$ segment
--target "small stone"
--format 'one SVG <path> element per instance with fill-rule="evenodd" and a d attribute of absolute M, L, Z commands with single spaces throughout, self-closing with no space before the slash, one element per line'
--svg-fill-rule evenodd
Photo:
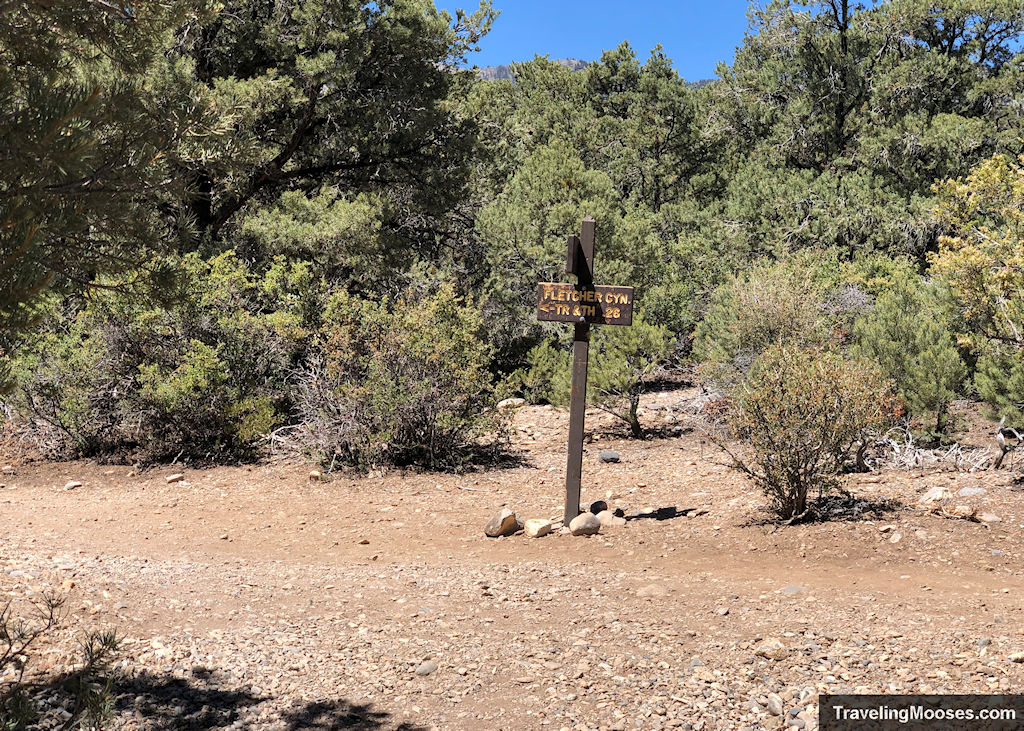
<path fill-rule="evenodd" d="M 694 657 L 689 664 L 691 668 L 703 666 L 704 664 L 698 657 Z"/>
<path fill-rule="evenodd" d="M 1018 652 L 1010 655 L 1008 659 L 1012 662 L 1017 663 L 1024 663 L 1024 652 Z"/>
<path fill-rule="evenodd" d="M 309 481 L 313 482 L 321 480 L 323 474 L 318 470 L 311 470 L 308 475 Z"/>
<path fill-rule="evenodd" d="M 800 729 L 804 729 L 806 726 L 806 722 L 802 719 L 796 717 L 788 718 L 786 722 L 789 727 Z"/>
<path fill-rule="evenodd" d="M 923 495 L 918 499 L 918 503 L 925 505 L 949 499 L 951 495 L 948 489 L 940 486 L 936 486 L 931 488 Z"/>
<path fill-rule="evenodd" d="M 227 540 L 229 539 L 229 535 L 225 533 L 225 534 L 220 535 L 219 538 L 221 540 Z"/>
<path fill-rule="evenodd" d="M 528 537 L 537 538 L 542 537 L 550 533 L 553 529 L 553 525 L 551 521 L 544 519 L 530 519 L 525 521 L 524 529 L 525 533 Z"/>
<path fill-rule="evenodd" d="M 620 527 L 624 526 L 628 523 L 625 518 L 616 516 L 611 511 L 605 510 L 595 514 L 603 528 L 608 527 Z"/>
<path fill-rule="evenodd" d="M 420 676 L 427 676 L 438 670 L 438 665 L 435 661 L 429 660 L 421 663 L 415 668 L 415 673 Z"/>
<path fill-rule="evenodd" d="M 902 538 L 902 534 L 900 531 L 896 531 L 889 537 L 888 541 L 892 544 L 898 543 Z"/>
<path fill-rule="evenodd" d="M 498 402 L 496 406 L 498 410 L 502 411 L 520 408 L 526 404 L 525 399 L 521 398 L 508 398 Z"/>
<path fill-rule="evenodd" d="M 604 450 L 606 451 L 601 451 L 599 457 L 601 462 L 608 463 L 616 463 L 620 462 L 620 457 L 618 453 L 612 450 Z"/>
<path fill-rule="evenodd" d="M 587 512 L 579 515 L 570 522 L 569 527 L 572 536 L 590 535 L 598 533 L 601 527 L 601 522 L 594 514 Z"/>
<path fill-rule="evenodd" d="M 764 642 L 758 646 L 755 651 L 755 655 L 776 661 L 780 661 L 787 658 L 790 653 L 780 639 L 772 637 L 773 638 L 766 638 Z"/>
<path fill-rule="evenodd" d="M 635 594 L 639 597 L 650 598 L 658 598 L 667 596 L 669 592 L 666 586 L 659 584 L 651 584 L 638 588 Z"/>
<path fill-rule="evenodd" d="M 976 644 L 979 648 L 983 648 L 989 646 L 992 642 L 991 638 L 981 638 L 977 640 Z"/>
<path fill-rule="evenodd" d="M 67 490 L 73 490 L 82 487 L 83 483 L 79 481 L 70 481 L 65 484 L 64 489 Z"/>
<path fill-rule="evenodd" d="M 727 616 L 730 612 L 729 608 L 725 607 L 719 607 L 715 609 L 715 614 L 719 616 Z"/>
<path fill-rule="evenodd" d="M 364 538 L 358 541 L 358 545 L 369 545 L 370 541 L 368 539 Z"/>
<path fill-rule="evenodd" d="M 767 708 L 772 715 L 782 716 L 784 711 L 783 701 L 780 696 L 774 693 L 770 693 L 767 698 Z"/>
<path fill-rule="evenodd" d="M 891 525 L 884 525 L 879 527 L 879 531 L 883 533 L 886 533 L 893 530 L 895 526 Z"/>
<path fill-rule="evenodd" d="M 783 588 L 782 593 L 786 595 L 791 595 L 806 591 L 806 587 L 798 585 L 791 585 Z"/>
<path fill-rule="evenodd" d="M 503 537 L 512 535 L 524 527 L 514 512 L 506 508 L 503 509 L 491 519 L 485 528 L 485 534 L 489 537 Z"/>
<path fill-rule="evenodd" d="M 185 476 L 183 473 L 177 473 L 166 477 L 166 483 L 170 484 L 173 483 L 179 482 L 184 480 Z"/>
<path fill-rule="evenodd" d="M 60 591 L 65 592 L 72 590 L 76 585 L 76 581 L 68 579 L 61 583 Z"/>
<path fill-rule="evenodd" d="M 608 506 L 605 500 L 598 500 L 591 503 L 588 511 L 596 515 L 600 514 L 601 512 L 608 511 Z"/>
<path fill-rule="evenodd" d="M 981 496 L 987 494 L 987 490 L 979 487 L 965 487 L 958 491 L 957 495 L 961 497 L 966 497 Z"/>
<path fill-rule="evenodd" d="M 1001 518 L 999 516 L 992 513 L 985 512 L 977 515 L 977 519 L 979 522 L 987 524 L 1001 522 Z"/>

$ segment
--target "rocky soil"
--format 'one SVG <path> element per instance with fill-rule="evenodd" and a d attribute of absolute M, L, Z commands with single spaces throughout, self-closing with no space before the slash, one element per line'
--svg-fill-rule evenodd
<path fill-rule="evenodd" d="M 69 620 L 33 653 L 33 672 L 57 674 L 72 666 L 74 641 L 86 628 L 116 627 L 121 636 L 115 726 L 128 729 L 229 728 L 262 729 L 735 729 L 816 728 L 818 692 L 1010 693 L 1024 688 L 1024 492 L 1013 482 L 1014 472 L 891 471 L 848 477 L 845 487 L 873 511 L 845 520 L 780 528 L 762 521 L 764 501 L 673 408 L 682 396 L 677 392 L 652 396 L 644 420 L 668 436 L 641 442 L 624 439 L 603 414 L 587 414 L 596 431 L 584 457 L 584 502 L 601 499 L 629 516 L 625 526 L 605 522 L 596 536 L 572 536 L 560 531 L 567 417 L 552 408 L 524 407 L 514 416 L 520 463 L 504 469 L 458 475 L 405 472 L 310 481 L 310 466 L 282 459 L 255 466 L 194 470 L 175 466 L 138 473 L 129 466 L 17 462 L 0 477 L 0 589 L 21 613 L 48 588 L 68 595 Z M 483 528 L 502 509 L 557 522 L 549 535 L 487 538 Z M 938 486 L 999 521 L 980 523 L 917 508 L 917 500 Z M 619 453 L 618 463 L 599 458 L 608 449 Z"/>

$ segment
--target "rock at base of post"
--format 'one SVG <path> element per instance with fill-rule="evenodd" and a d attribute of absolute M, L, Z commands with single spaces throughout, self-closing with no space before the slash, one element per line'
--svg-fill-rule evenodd
<path fill-rule="evenodd" d="M 553 526 L 551 521 L 544 519 L 530 519 L 525 521 L 525 534 L 529 537 L 538 538 L 551 533 Z"/>
<path fill-rule="evenodd" d="M 570 522 L 569 527 L 571 534 L 575 536 L 597 534 L 601 527 L 601 522 L 594 514 L 587 512 L 579 515 Z"/>

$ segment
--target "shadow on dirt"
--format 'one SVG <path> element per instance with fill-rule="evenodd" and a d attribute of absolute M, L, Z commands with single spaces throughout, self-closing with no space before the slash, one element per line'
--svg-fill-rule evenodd
<path fill-rule="evenodd" d="M 393 719 L 390 714 L 367 704 L 352 703 L 343 699 L 314 701 L 307 703 L 282 703 L 270 696 L 257 695 L 242 689 L 228 689 L 221 686 L 212 673 L 201 668 L 194 668 L 192 680 L 145 673 L 116 681 L 113 688 L 115 714 L 126 720 L 135 719 L 145 729 L 202 731 L 232 727 L 245 729 L 274 728 L 295 731 L 310 729 L 315 731 L 354 730 L 424 731 L 424 727 Z"/>
<path fill-rule="evenodd" d="M 694 517 L 708 511 L 698 508 L 686 508 L 680 509 L 675 506 L 667 506 L 654 509 L 647 509 L 628 513 L 623 516 L 627 521 L 642 520 L 654 520 L 661 521 L 686 517 Z"/>
<path fill-rule="evenodd" d="M 744 527 L 763 526 L 782 527 L 788 525 L 835 522 L 850 522 L 868 519 L 884 519 L 887 515 L 900 512 L 907 507 L 903 502 L 892 498 L 869 500 L 844 491 L 816 498 L 808 503 L 807 511 L 787 521 L 772 517 L 758 516 L 744 523 Z"/>

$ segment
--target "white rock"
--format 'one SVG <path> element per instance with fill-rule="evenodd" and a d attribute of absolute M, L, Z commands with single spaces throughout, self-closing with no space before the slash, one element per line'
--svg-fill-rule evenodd
<path fill-rule="evenodd" d="M 651 584 L 638 588 L 635 594 L 639 597 L 647 597 L 658 598 L 667 596 L 669 592 L 668 588 L 660 584 Z"/>
<path fill-rule="evenodd" d="M 601 527 L 601 522 L 594 514 L 587 512 L 579 515 L 570 522 L 569 527 L 571 534 L 575 536 L 597 534 Z"/>
<path fill-rule="evenodd" d="M 759 645 L 755 651 L 755 655 L 776 661 L 780 661 L 787 658 L 790 653 L 780 639 L 772 637 L 766 639 L 763 643 Z"/>
<path fill-rule="evenodd" d="M 929 504 L 949 499 L 951 495 L 949 490 L 941 486 L 937 486 L 931 488 L 917 500 L 919 504 Z"/>
<path fill-rule="evenodd" d="M 166 481 L 168 484 L 183 481 L 186 476 L 182 473 L 177 473 L 166 477 Z"/>
<path fill-rule="evenodd" d="M 437 662 L 430 660 L 423 662 L 416 667 L 415 673 L 420 676 L 428 676 L 437 670 L 438 666 Z"/>
<path fill-rule="evenodd" d="M 602 528 L 613 527 L 620 527 L 625 526 L 627 522 L 625 518 L 615 516 L 613 512 L 609 510 L 604 510 L 596 514 Z"/>
<path fill-rule="evenodd" d="M 985 512 L 977 515 L 977 520 L 983 523 L 988 524 L 992 523 L 1001 522 L 1001 518 L 999 516 L 992 513 Z"/>
<path fill-rule="evenodd" d="M 977 487 L 967 487 L 960 489 L 956 494 L 961 497 L 968 497 L 981 496 L 987 494 L 987 490 L 985 488 Z"/>
<path fill-rule="evenodd" d="M 508 398 L 498 402 L 497 407 L 498 410 L 509 410 L 519 408 L 525 405 L 525 399 L 521 398 Z"/>
<path fill-rule="evenodd" d="M 83 486 L 83 483 L 79 481 L 70 481 L 65 484 L 64 489 L 67 490 L 73 490 Z"/>
<path fill-rule="evenodd" d="M 537 538 L 544 536 L 552 532 L 553 526 L 551 521 L 544 519 L 529 519 L 525 521 L 525 534 L 530 537 Z"/>

